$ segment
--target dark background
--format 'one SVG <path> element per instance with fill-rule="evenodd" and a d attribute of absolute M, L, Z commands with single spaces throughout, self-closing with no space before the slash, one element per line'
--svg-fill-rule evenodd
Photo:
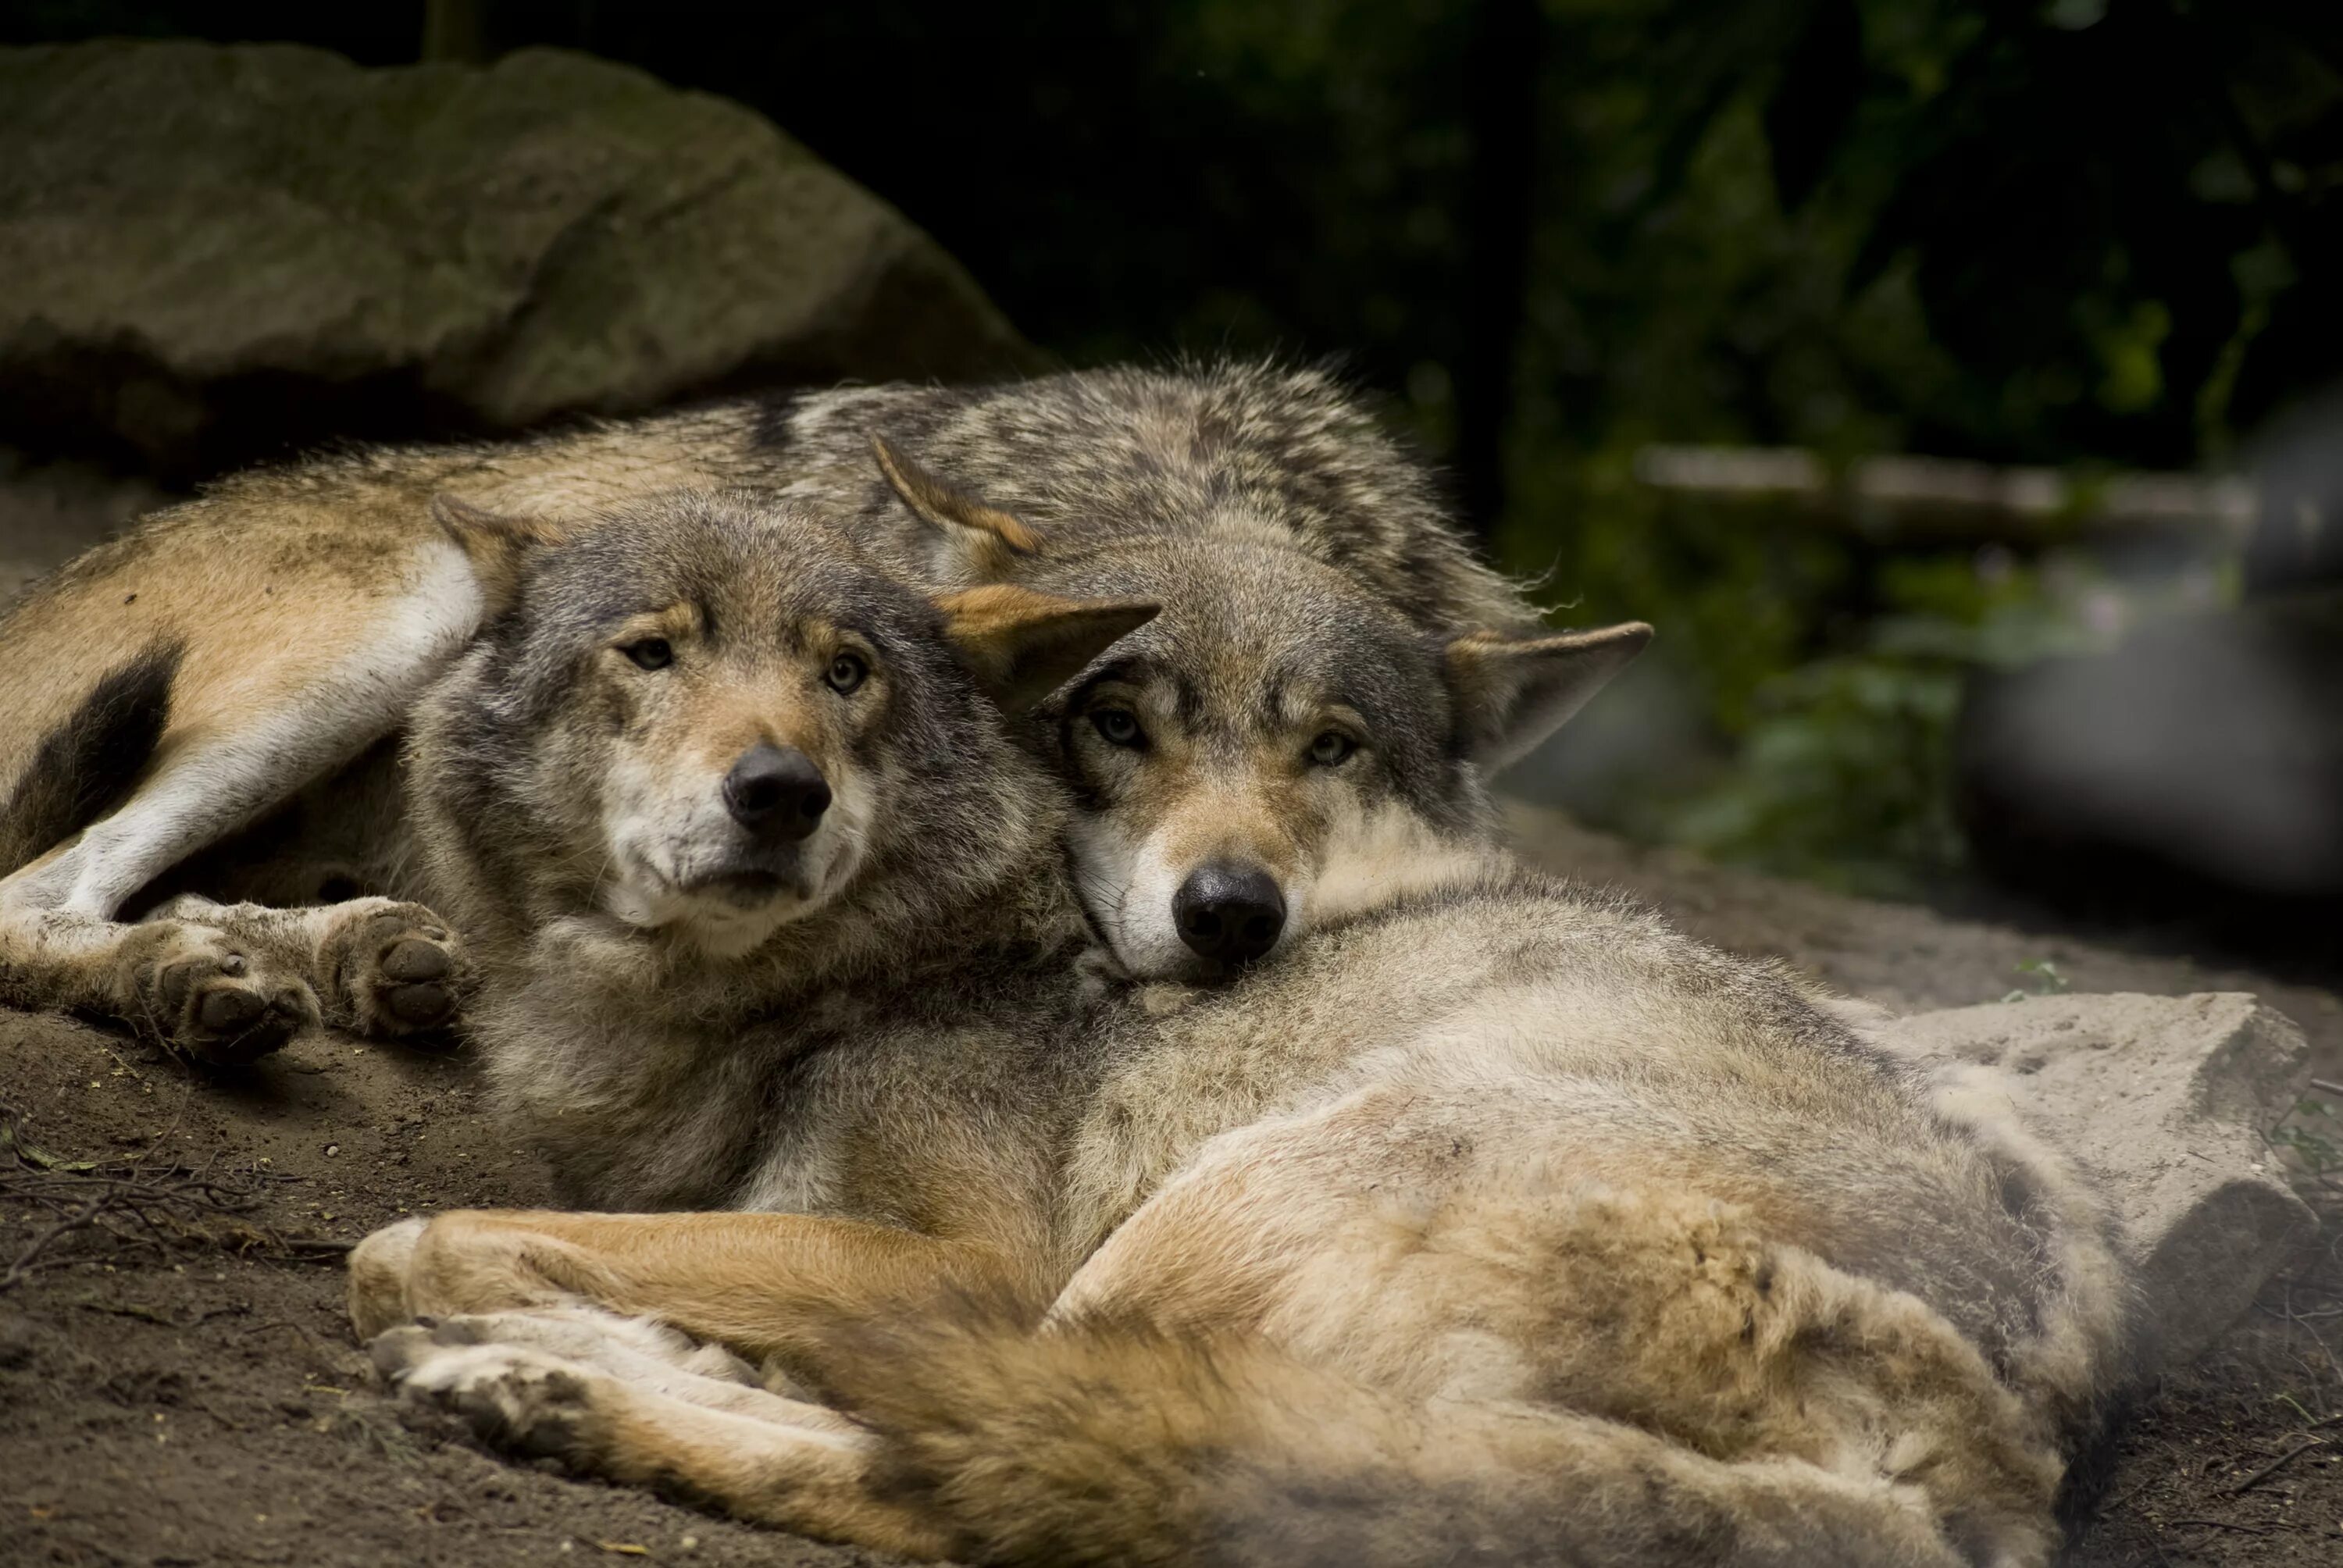
<path fill-rule="evenodd" d="M 1951 538 L 1885 538 L 1856 519 L 1666 498 L 1634 480 L 1634 454 L 1650 441 L 1803 445 L 1835 464 L 1896 451 L 2107 472 L 2235 469 L 2343 373 L 2343 5 L 2253 0 L 1202 0 L 733 5 L 701 0 L 480 0 L 472 5 L 47 3 L 0 6 L 6 42 L 121 35 L 312 42 L 378 65 L 549 45 L 582 49 L 749 104 L 935 234 L 1034 341 L 1067 363 L 1221 352 L 1342 353 L 1448 474 L 1467 518 L 1575 622 L 1641 615 L 1663 628 L 1657 651 L 1577 740 L 1521 777 L 1615 828 L 1872 891 L 1962 897 L 1994 828 L 1962 809 L 1956 729 L 1979 673 L 2115 647 L 2162 617 L 2251 614 L 2257 594 L 2318 585 L 2252 582 L 2237 543 L 2202 537 L 2080 546 L 1972 528 Z M 2025 882 L 2032 850 L 1987 856 L 2006 884 Z M 2118 914 L 2153 905 L 2154 874 L 2117 896 Z"/>

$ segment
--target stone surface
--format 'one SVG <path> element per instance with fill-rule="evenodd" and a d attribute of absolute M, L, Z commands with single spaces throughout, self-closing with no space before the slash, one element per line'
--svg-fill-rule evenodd
<path fill-rule="evenodd" d="M 2316 920 L 2332 931 L 2343 910 L 2343 709 L 2331 697 L 2343 674 L 2343 583 L 2215 610 L 2156 617 L 2108 651 L 2045 659 L 2015 670 L 1982 671 L 1968 680 L 1952 741 L 1953 786 L 1970 850 L 1996 880 L 2081 908 L 2191 913 L 2211 895 L 2244 896 L 2273 923 Z M 2273 910 L 2277 900 L 2299 901 L 2297 910 Z"/>
<path fill-rule="evenodd" d="M 2046 996 L 1916 1015 L 1887 1026 L 1897 1042 L 1924 1055 L 1984 1066 L 2005 1075 L 2012 1100 L 2030 1127 L 2097 1175 L 2113 1200 L 2141 1275 L 2149 1352 L 2168 1367 L 2194 1359 L 2245 1310 L 2272 1270 L 2310 1232 L 2313 1216 L 2280 1176 L 2264 1134 L 2290 1111 L 2308 1068 L 2305 1037 L 2288 1017 L 2244 993 L 2200 993 L 2177 998 L 2130 994 Z"/>
<path fill-rule="evenodd" d="M 28 465 L 14 453 L 0 448 L 0 613 L 26 587 L 144 513 L 164 505 L 174 498 L 153 484 L 78 465 Z"/>
<path fill-rule="evenodd" d="M 106 43 L 0 51 L 0 417 L 20 445 L 60 450 L 73 437 L 105 437 L 167 471 L 208 467 L 329 435 L 398 435 L 411 429 L 518 427 L 566 411 L 623 411 L 746 380 L 975 377 L 1021 368 L 1031 354 L 961 268 L 910 222 L 743 107 L 579 55 L 529 49 L 485 68 L 446 65 L 367 70 L 324 51 L 287 45 Z"/>

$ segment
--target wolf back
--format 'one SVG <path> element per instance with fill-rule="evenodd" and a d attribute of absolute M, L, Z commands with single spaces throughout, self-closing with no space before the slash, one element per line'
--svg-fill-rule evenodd
<path fill-rule="evenodd" d="M 396 1032 L 443 1021 L 453 997 L 405 1020 L 376 1002 L 389 977 L 318 995 L 307 980 L 270 992 L 219 974 L 161 999 L 119 979 L 117 912 L 192 854 L 253 824 L 398 729 L 414 701 L 512 597 L 528 548 L 591 528 L 631 500 L 669 487 L 751 487 L 818 505 L 899 574 L 943 586 L 1015 579 L 1022 558 L 998 537 L 921 515 L 901 472 L 872 462 L 871 439 L 882 425 L 981 479 L 991 502 L 1022 508 L 1065 543 L 1177 538 L 1272 546 L 1327 562 L 1421 628 L 1525 627 L 1534 619 L 1508 584 L 1478 562 L 1445 519 L 1424 472 L 1377 429 L 1356 395 L 1320 371 L 1226 365 L 1172 371 L 1103 370 L 968 391 L 886 387 L 724 405 L 496 447 L 381 449 L 236 477 L 196 501 L 158 514 L 37 587 L 0 622 L 0 662 L 24 670 L 71 646 L 85 675 L 73 681 L 13 681 L 0 695 L 0 797 L 10 801 L 0 852 L 0 969 L 19 1000 L 147 1020 L 162 1038 L 201 1057 L 238 1058 L 268 1050 L 309 1018 Z M 273 900 L 328 898 L 367 866 L 320 866 L 312 884 L 246 894 Z M 83 924 L 69 955 L 57 943 L 57 920 Z"/>

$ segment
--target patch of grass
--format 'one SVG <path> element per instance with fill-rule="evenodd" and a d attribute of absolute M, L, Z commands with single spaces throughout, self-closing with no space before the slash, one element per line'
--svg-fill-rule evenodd
<path fill-rule="evenodd" d="M 2016 973 L 2033 978 L 2031 987 L 2010 990 L 2001 1000 L 2006 1003 L 2026 1000 L 2030 997 L 2064 994 L 2071 990 L 2071 982 L 2048 958 L 2021 960 L 2016 967 Z"/>

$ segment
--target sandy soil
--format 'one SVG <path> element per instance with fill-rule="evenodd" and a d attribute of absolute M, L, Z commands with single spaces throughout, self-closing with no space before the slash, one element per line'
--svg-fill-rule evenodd
<path fill-rule="evenodd" d="M 409 1210 L 542 1201 L 541 1174 L 496 1136 L 462 1059 L 313 1035 L 241 1078 L 201 1079 L 118 1034 L 72 1020 L 0 1013 L 0 1103 L 20 1114 L 19 1150 L 0 1150 L 0 1270 L 45 1234 L 75 1195 L 136 1181 L 150 1193 L 151 1231 L 131 1217 L 47 1243 L 37 1269 L 0 1300 L 0 1560 L 12 1563 L 502 1563 L 628 1555 L 679 1562 L 845 1563 L 860 1555 L 749 1529 L 641 1494 L 502 1462 L 445 1427 L 411 1432 L 383 1401 L 343 1322 L 338 1258 L 307 1259 L 287 1239 L 347 1241 Z M 2343 1554 L 2343 1274 L 2329 1230 L 2208 1361 L 2156 1391 L 2109 1455 L 2098 1518 L 2078 1537 L 2077 1563 L 2330 1563 Z M 1922 910 L 1875 905 L 1632 848 L 1526 810 L 1516 825 L 1535 859 L 1662 900 L 1699 933 L 1738 950 L 1782 954 L 1837 986 L 1909 1010 L 2001 997 L 2022 960 L 2052 959 L 2079 990 L 2257 990 L 2309 1030 L 2326 1076 L 2343 1066 L 2343 1006 L 2330 994 L 2182 960 L 2131 955 L 2026 930 L 1953 921 Z M 172 1171 L 203 1172 L 203 1192 Z"/>

